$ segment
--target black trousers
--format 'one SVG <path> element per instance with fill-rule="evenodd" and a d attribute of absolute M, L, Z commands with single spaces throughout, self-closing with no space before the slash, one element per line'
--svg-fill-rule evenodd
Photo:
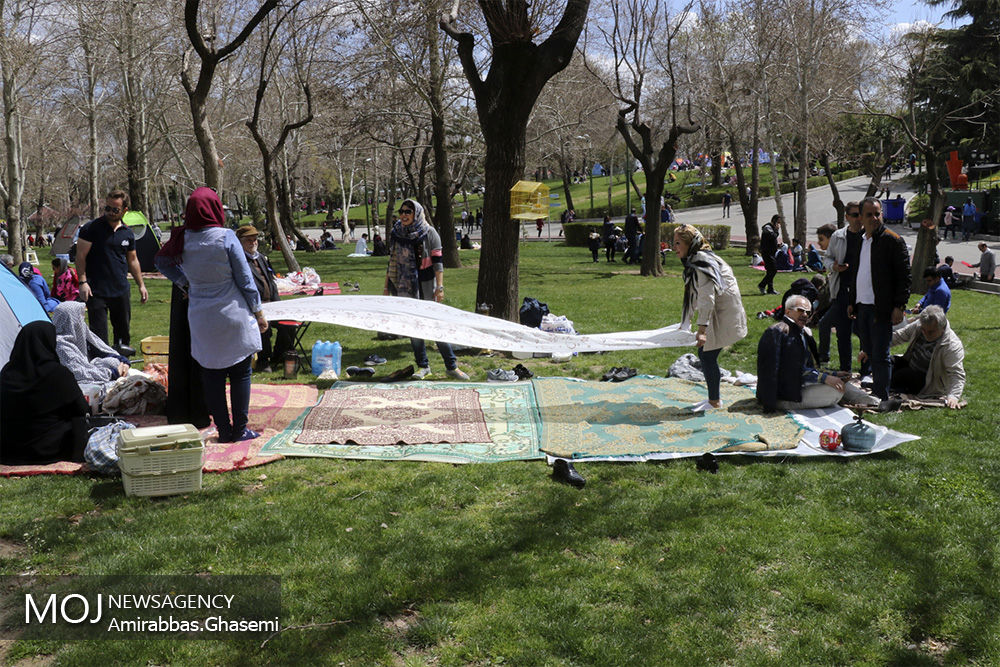
<path fill-rule="evenodd" d="M 114 333 L 114 339 L 110 344 L 115 345 L 119 344 L 130 345 L 130 334 L 129 330 L 131 311 L 130 292 L 121 296 L 113 297 L 100 296 L 92 294 L 86 303 L 88 315 L 89 328 L 106 343 L 108 343 L 108 317 L 109 314 Z"/>
<path fill-rule="evenodd" d="M 257 368 L 258 372 L 266 366 L 278 366 L 283 363 L 285 354 L 293 348 L 296 327 L 269 322 L 269 328 L 261 334 L 262 351 L 258 354 Z M 277 336 L 272 350 L 272 334 L 276 330 Z"/>
<path fill-rule="evenodd" d="M 773 281 L 777 271 L 776 263 L 773 256 L 768 257 L 765 252 L 763 258 L 765 270 L 765 275 L 758 285 L 759 289 L 774 290 Z"/>
<path fill-rule="evenodd" d="M 926 379 L 926 371 L 921 371 L 910 366 L 906 360 L 902 356 L 894 355 L 892 360 L 891 391 L 908 394 L 917 394 L 923 389 Z"/>

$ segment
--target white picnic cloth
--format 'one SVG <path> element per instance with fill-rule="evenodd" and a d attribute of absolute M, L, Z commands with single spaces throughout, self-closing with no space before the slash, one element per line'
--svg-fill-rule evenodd
<path fill-rule="evenodd" d="M 834 451 L 828 451 L 821 448 L 818 441 L 820 433 L 826 429 L 834 429 L 839 433 L 842 427 L 854 420 L 855 414 L 846 408 L 831 407 L 792 412 L 790 416 L 806 430 L 795 449 L 753 452 L 714 452 L 715 455 L 735 455 L 773 457 L 800 457 L 815 456 L 848 457 L 862 456 L 892 449 L 901 443 L 920 439 L 920 436 L 899 432 L 876 424 L 865 422 L 876 431 L 876 442 L 871 452 L 851 452 L 839 448 Z M 573 463 L 582 462 L 640 462 L 701 456 L 701 453 L 652 453 L 643 455 L 603 457 L 586 457 L 572 460 Z M 546 459 L 549 466 L 557 458 L 547 454 Z"/>
<path fill-rule="evenodd" d="M 465 311 L 432 301 L 400 297 L 359 295 L 329 295 L 264 303 L 263 308 L 265 319 L 319 322 L 467 346 L 514 352 L 567 354 L 611 350 L 632 350 L 695 345 L 694 333 L 676 324 L 653 330 L 576 335 L 548 332 L 500 319 Z"/>

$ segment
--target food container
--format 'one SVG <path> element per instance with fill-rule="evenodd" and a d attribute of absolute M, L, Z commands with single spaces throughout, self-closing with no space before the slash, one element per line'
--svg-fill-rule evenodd
<path fill-rule="evenodd" d="M 121 432 L 118 437 L 117 449 L 126 495 L 143 496 L 158 496 L 185 493 L 200 490 L 202 485 L 202 461 L 204 449 L 199 431 L 191 423 L 131 429 Z"/>

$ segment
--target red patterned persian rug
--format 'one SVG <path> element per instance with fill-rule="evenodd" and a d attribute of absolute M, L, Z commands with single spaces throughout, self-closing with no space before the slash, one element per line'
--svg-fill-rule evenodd
<path fill-rule="evenodd" d="M 350 391 L 328 390 L 320 402 L 307 416 L 302 433 L 294 441 L 300 444 L 333 444 L 384 445 L 441 443 L 482 443 L 491 441 L 477 391 L 472 389 L 434 390 L 420 387 L 401 389 L 356 388 Z"/>

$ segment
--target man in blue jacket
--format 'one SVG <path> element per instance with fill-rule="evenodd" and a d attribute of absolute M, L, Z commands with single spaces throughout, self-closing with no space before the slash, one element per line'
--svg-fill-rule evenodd
<path fill-rule="evenodd" d="M 928 306 L 935 305 L 940 306 L 945 313 L 950 309 L 951 291 L 949 287 L 942 278 L 940 269 L 936 267 L 927 267 L 924 272 L 923 276 L 925 281 L 926 291 L 924 295 L 913 309 L 913 313 L 919 313 Z"/>

